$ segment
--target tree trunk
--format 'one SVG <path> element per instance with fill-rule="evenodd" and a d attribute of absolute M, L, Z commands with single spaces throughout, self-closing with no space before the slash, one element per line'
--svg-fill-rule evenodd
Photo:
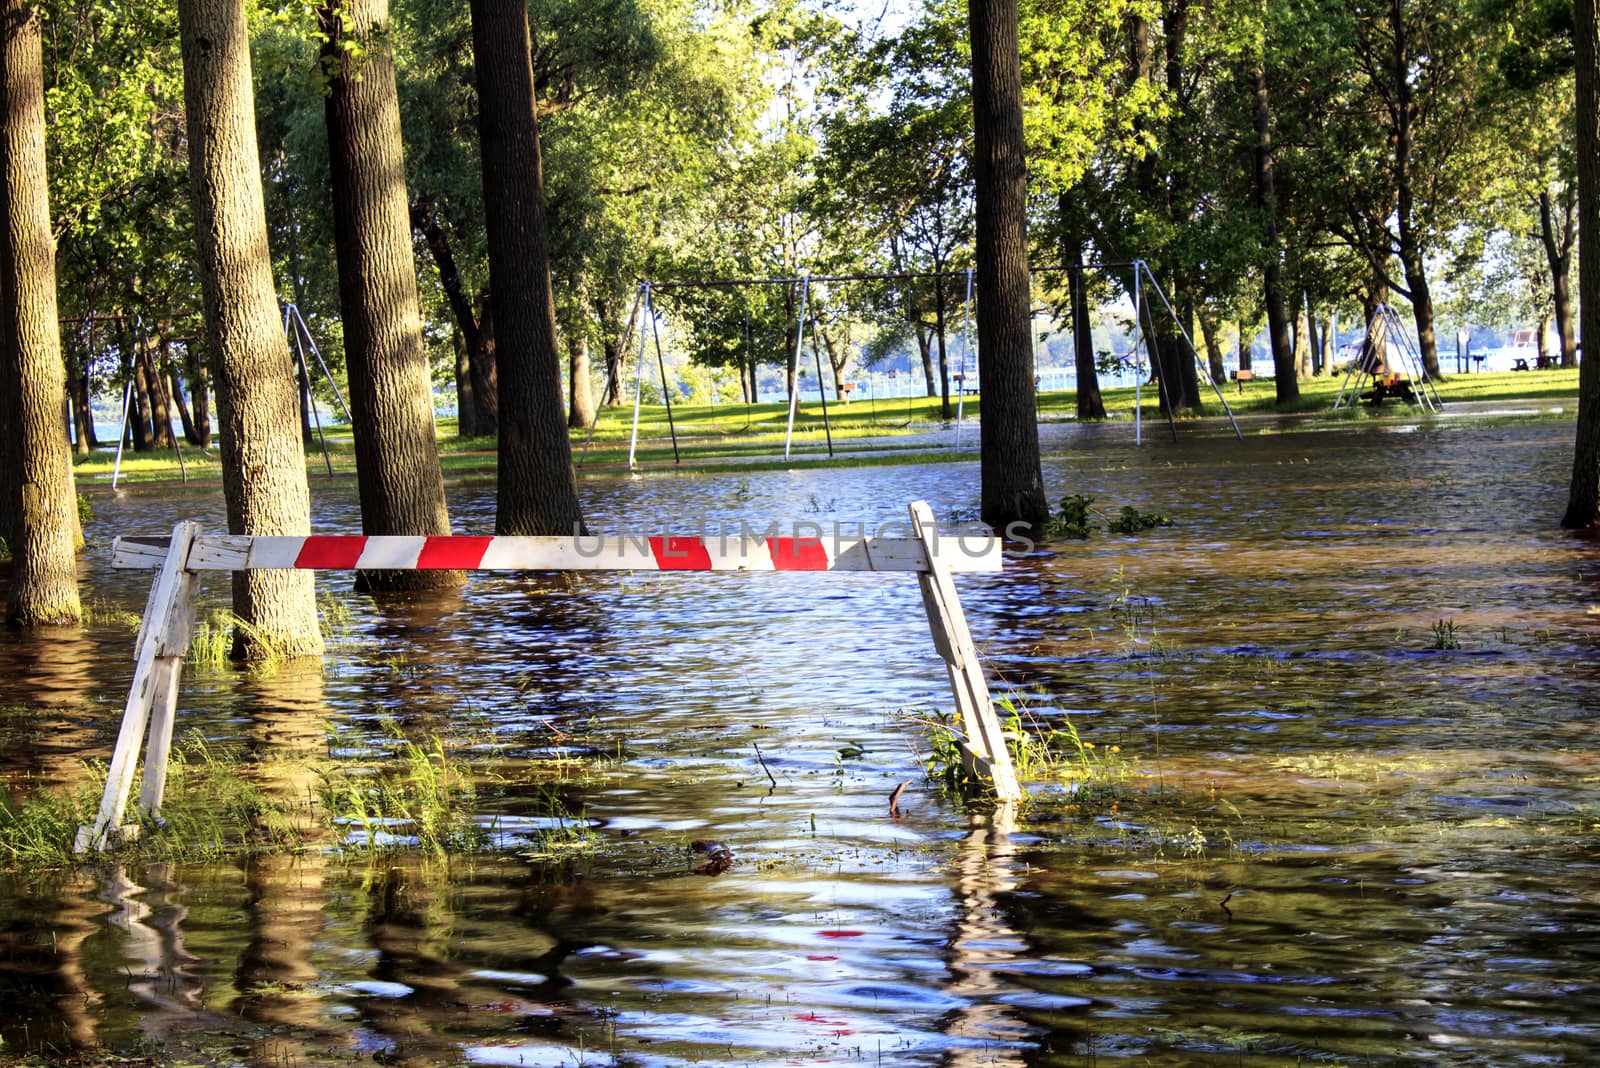
<path fill-rule="evenodd" d="M 1255 156 L 1257 201 L 1266 227 L 1263 242 L 1266 264 L 1264 275 L 1264 300 L 1267 314 L 1276 388 L 1275 401 L 1280 408 L 1298 401 L 1299 391 L 1290 345 L 1289 328 L 1282 283 L 1282 261 L 1277 222 L 1271 111 L 1264 65 L 1257 64 L 1253 71 L 1254 90 Z"/>
<path fill-rule="evenodd" d="M 1363 300 L 1363 309 L 1365 317 L 1365 332 L 1360 358 L 1366 371 L 1373 372 L 1387 368 L 1388 331 L 1375 321 L 1381 309 L 1387 306 L 1389 291 L 1386 283 L 1376 276 Z"/>
<path fill-rule="evenodd" d="M 497 533 L 520 535 L 575 535 L 583 530 L 560 389 L 561 363 L 557 349 L 549 266 L 543 183 L 526 6 L 523 0 L 470 0 L 476 66 L 483 177 L 501 404 Z"/>
<path fill-rule="evenodd" d="M 73 421 L 76 431 L 74 442 L 74 450 L 77 455 L 86 456 L 99 444 L 93 421 L 87 353 L 79 352 L 68 358 L 68 383 Z"/>
<path fill-rule="evenodd" d="M 1030 332 L 1031 305 L 1026 236 L 1026 182 L 1016 0 L 968 0 L 974 123 L 973 171 L 975 187 L 977 327 L 984 406 L 980 427 L 981 519 L 1001 533 L 1039 531 L 1050 515 L 1041 472 Z"/>
<path fill-rule="evenodd" d="M 1595 0 L 1574 0 L 1574 25 L 1578 179 L 1579 307 L 1581 338 L 1591 347 L 1580 365 L 1580 390 L 1573 470 L 1563 528 L 1591 527 L 1600 513 L 1600 361 L 1595 352 L 1600 349 L 1600 95 L 1597 91 L 1597 56 L 1600 52 L 1600 25 L 1596 18 Z"/>
<path fill-rule="evenodd" d="M 590 379 L 589 339 L 586 330 L 581 326 L 568 332 L 567 339 L 569 358 L 569 403 L 568 426 L 572 428 L 585 429 L 593 422 L 596 411 L 593 388 Z"/>
<path fill-rule="evenodd" d="M 1334 372 L 1333 364 L 1337 356 L 1337 333 L 1335 325 L 1335 313 L 1331 310 L 1328 315 L 1323 321 L 1321 328 L 1321 341 L 1320 346 L 1322 371 L 1330 375 Z"/>
<path fill-rule="evenodd" d="M 1309 301 L 1309 294 L 1303 293 L 1304 312 L 1307 326 L 1307 334 L 1310 351 L 1310 375 L 1314 377 L 1324 373 L 1327 361 L 1323 346 L 1319 341 L 1318 326 Z"/>
<path fill-rule="evenodd" d="M 938 396 L 938 386 L 936 380 L 932 353 L 933 345 L 933 331 L 918 319 L 914 324 L 914 329 L 924 376 L 926 396 L 930 398 Z"/>
<path fill-rule="evenodd" d="M 1219 385 L 1226 381 L 1226 372 L 1223 359 L 1223 354 L 1218 336 L 1217 325 L 1214 319 L 1203 312 L 1197 312 L 1196 317 L 1207 353 L 1208 372 L 1214 384 Z"/>
<path fill-rule="evenodd" d="M 494 435 L 499 433 L 500 395 L 496 348 L 493 304 L 488 289 L 484 289 L 479 295 L 478 340 L 477 347 L 471 350 L 470 368 L 473 384 L 473 394 L 477 403 L 476 426 L 478 435 Z"/>
<path fill-rule="evenodd" d="M 417 289 L 387 0 L 343 0 L 337 8 L 320 8 L 319 20 L 328 37 L 322 46 L 322 69 L 333 72 L 326 101 L 335 241 L 362 525 L 365 535 L 448 535 L 450 524 L 437 445 L 431 377 Z M 453 570 L 365 570 L 357 573 L 358 590 L 433 590 L 465 583 L 465 572 Z"/>
<path fill-rule="evenodd" d="M 3 155 L 3 230 L 0 234 L 0 348 L 5 370 L 6 457 L 10 470 L 5 483 L 12 565 L 6 620 L 13 626 L 75 624 L 81 616 L 74 545 L 77 526 L 76 497 L 69 447 L 60 422 L 66 386 L 57 312 L 54 246 L 48 200 L 40 18 L 34 9 L 20 0 L 5 0 L 0 28 L 0 151 Z"/>
<path fill-rule="evenodd" d="M 954 414 L 950 400 L 950 382 L 947 346 L 947 308 L 945 283 L 942 273 L 935 278 L 935 335 L 938 352 L 938 364 L 941 404 L 941 419 L 950 420 Z"/>
<path fill-rule="evenodd" d="M 1311 377 L 1313 365 L 1309 324 L 1306 315 L 1296 315 L 1294 326 L 1294 338 L 1293 342 L 1294 360 L 1297 380 Z"/>
<path fill-rule="evenodd" d="M 184 75 L 186 122 L 197 259 L 203 289 L 206 344 L 214 363 L 221 431 L 223 487 L 231 533 L 259 535 L 303 535 L 310 531 L 305 459 L 296 422 L 293 372 L 274 292 L 255 130 L 247 23 L 243 0 L 178 0 Z M 249 625 L 234 634 L 234 656 L 315 655 L 322 651 L 311 571 L 279 570 L 235 572 L 233 587 L 234 612 Z"/>
<path fill-rule="evenodd" d="M 1072 241 L 1069 253 L 1069 297 L 1076 380 L 1076 413 L 1079 420 L 1104 420 L 1106 413 L 1098 381 L 1098 369 L 1094 351 L 1087 290 L 1082 261 L 1082 245 Z"/>
<path fill-rule="evenodd" d="M 144 363 L 140 350 L 143 341 L 135 336 L 126 357 L 128 372 L 133 383 L 131 410 L 129 414 L 129 430 L 133 447 L 136 452 L 151 452 L 154 447 L 152 431 L 150 392 Z"/>
<path fill-rule="evenodd" d="M 1570 269 L 1574 237 L 1575 187 L 1570 182 L 1564 187 L 1558 215 L 1548 190 L 1540 192 L 1541 239 L 1551 273 L 1552 305 L 1561 346 L 1561 367 L 1568 368 L 1577 366 L 1577 357 L 1570 286 Z"/>
<path fill-rule="evenodd" d="M 185 366 L 190 389 L 192 411 L 196 435 L 192 442 L 203 450 L 210 448 L 212 429 L 209 399 L 209 377 L 205 361 L 202 356 L 200 343 L 192 339 L 185 342 Z"/>
<path fill-rule="evenodd" d="M 1252 341 L 1251 332 L 1245 321 L 1241 318 L 1238 323 L 1238 369 L 1246 371 L 1252 370 Z"/>
<path fill-rule="evenodd" d="M 158 343 L 155 338 L 145 335 L 137 339 L 137 353 L 143 368 L 145 382 L 148 392 L 151 421 L 152 444 L 155 448 L 168 449 L 173 447 L 171 402 L 166 389 L 164 370 L 156 357 Z"/>
<path fill-rule="evenodd" d="M 477 406 L 472 379 L 470 352 L 465 336 L 458 324 L 452 332 L 452 343 L 455 356 L 455 377 L 457 397 L 458 425 L 458 437 L 469 438 L 477 436 Z"/>
<path fill-rule="evenodd" d="M 1394 127 L 1392 140 L 1394 148 L 1394 185 L 1396 196 L 1395 217 L 1399 232 L 1398 253 L 1404 271 L 1418 337 L 1418 348 L 1426 376 L 1436 380 L 1443 378 L 1438 361 L 1432 300 L 1424 263 L 1424 252 L 1414 224 L 1415 193 L 1412 179 L 1414 138 L 1411 126 L 1414 112 L 1414 65 L 1404 21 L 1404 0 L 1389 0 L 1389 17 L 1394 49 L 1392 76 Z"/>

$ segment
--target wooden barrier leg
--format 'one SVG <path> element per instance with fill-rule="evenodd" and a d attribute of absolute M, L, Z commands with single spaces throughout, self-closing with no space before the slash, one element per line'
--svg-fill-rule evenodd
<path fill-rule="evenodd" d="M 174 604 L 155 669 L 155 682 L 138 808 L 142 817 L 159 818 L 171 746 L 182 665 L 188 650 L 195 617 L 197 576 L 187 571 L 182 574 L 179 592 Z"/>
<path fill-rule="evenodd" d="M 169 550 L 154 583 L 136 645 L 136 668 L 95 824 L 79 827 L 73 850 L 78 854 L 105 849 L 116 835 L 124 834 L 123 819 L 147 725 L 153 740 L 160 735 L 161 763 L 153 796 L 155 808 L 159 806 L 181 662 L 186 651 L 194 613 L 195 576 L 186 570 L 189 552 L 200 528 L 195 522 L 180 522 L 174 529 Z M 151 793 L 147 782 L 144 794 Z"/>
<path fill-rule="evenodd" d="M 994 709 L 986 681 L 948 568 L 938 558 L 935 521 L 926 502 L 918 501 L 909 505 L 913 530 L 923 549 L 928 569 L 917 575 L 934 642 L 945 662 L 965 738 L 958 739 L 969 771 L 989 778 L 1000 801 L 1017 801 L 1022 796 L 1001 725 Z"/>

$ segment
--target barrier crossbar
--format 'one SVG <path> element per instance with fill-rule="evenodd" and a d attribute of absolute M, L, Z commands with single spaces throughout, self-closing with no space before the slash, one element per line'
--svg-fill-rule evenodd
<path fill-rule="evenodd" d="M 785 537 L 743 533 L 737 536 L 433 537 L 336 535 L 270 536 L 201 534 L 198 523 L 180 522 L 167 538 L 118 537 L 111 558 L 116 568 L 157 570 L 135 645 L 136 668 L 96 821 L 79 829 L 74 849 L 79 853 L 103 850 L 138 833 L 141 823 L 123 823 L 141 748 L 144 772 L 137 811 L 148 819 L 159 818 L 182 664 L 194 627 L 199 574 L 264 569 L 370 570 L 435 569 L 462 570 L 630 570 L 752 572 L 915 572 L 934 644 L 946 666 L 960 726 L 954 735 L 970 777 L 990 782 L 997 800 L 1016 801 L 1021 794 L 1004 737 L 951 575 L 958 572 L 997 572 L 1002 568 L 1002 543 L 996 538 L 940 533 L 925 501 L 909 505 L 911 537 Z"/>

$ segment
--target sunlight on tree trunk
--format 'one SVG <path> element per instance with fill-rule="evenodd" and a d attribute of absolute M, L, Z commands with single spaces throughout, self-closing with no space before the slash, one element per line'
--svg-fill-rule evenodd
<path fill-rule="evenodd" d="M 549 266 L 548 239 L 526 6 L 519 0 L 471 0 L 471 16 L 476 66 L 483 179 L 500 403 L 497 533 L 520 535 L 570 535 L 583 530 L 561 390 L 562 367 L 557 345 Z"/>
<path fill-rule="evenodd" d="M 40 19 L 28 3 L 6 0 L 0 27 L 0 108 L 3 115 L 3 179 L 4 229 L 0 237 L 0 336 L 6 367 L 4 408 L 8 466 L 6 511 L 9 517 L 13 563 L 6 619 L 16 626 L 76 623 L 80 617 L 74 537 L 77 527 L 76 501 L 69 444 L 61 421 L 66 385 L 57 318 L 54 240 L 49 213 Z"/>
<path fill-rule="evenodd" d="M 1016 0 L 969 0 L 975 145 L 977 331 L 983 402 L 980 437 L 981 519 L 1002 533 L 1015 522 L 1040 530 L 1049 512 L 1043 485 L 1036 418 L 1026 234 L 1026 179 L 1018 45 Z"/>
<path fill-rule="evenodd" d="M 350 0 L 337 9 L 321 8 L 318 17 L 329 36 L 321 51 L 324 69 L 333 71 L 326 106 L 336 250 L 363 533 L 370 535 L 445 535 L 451 533 L 434 423 L 431 375 L 417 289 L 387 0 Z M 356 587 L 372 590 L 436 589 L 464 584 L 464 572 L 441 570 L 360 571 Z"/>
<path fill-rule="evenodd" d="M 243 0 L 180 0 L 178 7 L 183 58 L 185 106 L 197 259 L 203 289 L 206 344 L 214 363 L 222 450 L 223 487 L 231 533 L 290 536 L 309 533 L 309 495 L 298 421 L 295 375 L 274 292 L 255 129 L 247 22 Z M 311 571 L 257 570 L 234 573 L 233 611 L 250 626 L 234 634 L 235 657 L 318 655 L 322 649 Z"/>
<path fill-rule="evenodd" d="M 1600 348 L 1600 246 L 1600 153 L 1600 101 L 1596 83 L 1597 54 L 1600 50 L 1600 30 L 1596 19 L 1595 0 L 1576 0 L 1574 7 L 1578 182 L 1579 294 L 1580 342 L 1588 346 L 1580 363 L 1580 393 L 1573 468 L 1567 508 L 1561 525 L 1568 528 L 1592 527 L 1600 513 L 1600 360 L 1594 352 Z"/>

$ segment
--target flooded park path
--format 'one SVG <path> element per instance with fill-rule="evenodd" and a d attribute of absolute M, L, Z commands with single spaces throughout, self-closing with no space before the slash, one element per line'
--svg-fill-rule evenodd
<path fill-rule="evenodd" d="M 1600 1051 L 1600 657 L 1600 547 L 1557 528 L 1572 453 L 1569 425 L 1351 426 L 1327 432 L 1132 438 L 1128 426 L 1046 427 L 1046 486 L 1114 516 L 1123 504 L 1168 516 L 1172 527 L 1038 547 L 995 574 L 957 580 L 991 679 L 1040 725 L 1071 728 L 1129 777 L 1096 804 L 1052 783 L 1014 817 L 964 813 L 923 778 L 929 740 L 916 721 L 950 702 L 914 582 L 896 575 L 476 574 L 463 592 L 383 605 L 347 591 L 345 574 L 318 576 L 352 618 L 327 662 L 262 672 L 186 670 L 177 723 L 218 745 L 338 761 L 438 735 L 454 751 L 491 755 L 508 782 L 519 768 L 571 767 L 559 790 L 597 847 L 556 862 L 525 857 L 541 799 L 513 788 L 494 794 L 502 850 L 430 862 L 405 853 L 348 859 L 332 849 L 206 864 L 102 865 L 0 878 L 0 1052 L 183 1050 L 218 1064 L 589 1065 L 1583 1064 Z M 141 486 L 95 497 L 84 588 L 105 620 L 66 635 L 0 635 L 0 763 L 14 801 L 31 785 L 80 782 L 82 758 L 108 756 L 132 669 L 132 634 L 107 609 L 140 610 L 149 576 L 108 570 L 113 535 L 166 532 L 178 518 L 225 529 L 218 487 Z M 694 533 L 708 524 L 886 523 L 920 497 L 953 522 L 976 513 L 977 459 L 967 463 L 585 481 L 585 511 L 597 531 Z M 312 483 L 318 532 L 353 532 L 359 524 L 351 481 Z M 493 486 L 463 482 L 450 491 L 457 531 L 492 530 Z M 224 606 L 226 582 L 206 580 L 206 604 Z M 706 870 L 706 854 L 725 847 L 732 863 Z"/>

